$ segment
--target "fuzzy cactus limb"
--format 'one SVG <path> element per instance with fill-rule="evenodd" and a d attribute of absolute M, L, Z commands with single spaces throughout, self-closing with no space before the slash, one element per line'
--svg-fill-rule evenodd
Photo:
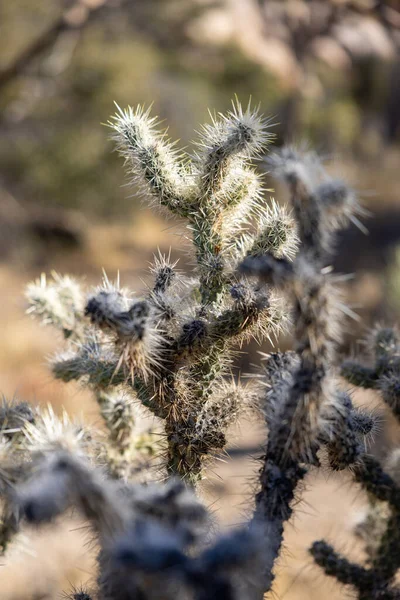
<path fill-rule="evenodd" d="M 240 273 L 256 276 L 263 283 L 274 287 L 289 297 L 293 308 L 294 336 L 294 353 L 285 355 L 272 355 L 266 360 L 267 393 L 262 407 L 268 428 L 268 442 L 260 473 L 260 490 L 256 496 L 256 509 L 253 521 L 274 532 L 265 542 L 264 592 L 268 592 L 272 587 L 274 562 L 280 551 L 284 523 L 291 515 L 291 507 L 299 482 L 305 477 L 307 464 L 319 464 L 318 452 L 322 444 L 327 447 L 330 463 L 342 468 L 355 463 L 361 453 L 351 404 L 339 401 L 337 376 L 335 370 L 337 362 L 337 349 L 341 338 L 340 319 L 342 314 L 347 312 L 338 294 L 335 278 L 324 268 L 327 255 L 332 248 L 334 232 L 346 224 L 359 209 L 354 196 L 343 184 L 325 179 L 326 175 L 316 156 L 310 153 L 302 156 L 292 148 L 285 148 L 270 156 L 268 162 L 274 175 L 284 180 L 289 187 L 300 243 L 298 251 L 293 261 L 272 252 L 246 257 L 240 266 Z"/>

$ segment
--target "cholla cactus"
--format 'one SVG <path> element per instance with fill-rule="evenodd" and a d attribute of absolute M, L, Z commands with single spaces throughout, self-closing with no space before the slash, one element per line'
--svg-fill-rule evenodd
<path fill-rule="evenodd" d="M 255 525 L 264 527 L 268 545 L 264 567 L 264 588 L 267 592 L 272 586 L 274 560 L 278 556 L 283 532 L 283 523 L 291 516 L 291 506 L 300 482 L 304 478 L 308 465 L 319 465 L 325 456 L 331 469 L 343 469 L 354 465 L 362 457 L 365 450 L 364 437 L 373 429 L 373 417 L 353 409 L 350 397 L 340 389 L 337 373 L 338 367 L 337 349 L 341 338 L 340 321 L 349 311 L 340 299 L 335 278 L 326 264 L 333 246 L 334 232 L 360 212 L 354 193 L 348 190 L 342 182 L 329 179 L 317 157 L 309 153 L 303 155 L 293 148 L 286 148 L 272 156 L 268 161 L 274 175 L 282 179 L 288 184 L 300 239 L 300 247 L 293 263 L 270 253 L 262 256 L 246 258 L 241 267 L 241 272 L 257 275 L 260 280 L 281 290 L 293 300 L 295 353 L 271 355 L 266 362 L 267 389 L 264 411 L 269 431 L 268 443 L 260 476 L 261 489 L 256 497 Z"/>
<path fill-rule="evenodd" d="M 60 515 L 73 507 L 90 525 L 92 541 L 97 543 L 99 571 L 97 581 L 93 581 L 89 591 L 83 588 L 75 589 L 64 597 L 73 600 L 127 600 L 137 596 L 143 598 L 191 598 L 208 598 L 217 590 L 220 598 L 231 599 L 239 588 L 246 599 L 250 580 L 254 581 L 255 569 L 259 559 L 258 537 L 243 528 L 225 537 L 216 538 L 210 544 L 211 520 L 207 511 L 187 486 L 178 480 L 171 479 L 167 484 L 141 484 L 108 477 L 104 470 L 96 466 L 99 456 L 96 438 L 80 426 L 71 422 L 65 414 L 59 419 L 50 408 L 46 411 L 37 411 L 34 419 L 24 403 L 10 405 L 3 402 L 3 412 L 15 427 L 2 430 L 8 434 L 7 440 L 2 440 L 1 452 L 0 492 L 3 505 L 3 514 L 0 540 L 4 551 L 23 520 L 37 527 L 53 521 Z"/>
<path fill-rule="evenodd" d="M 5 403 L 0 408 L 0 492 L 3 508 L 0 542 L 4 551 L 23 521 L 40 526 L 73 508 L 87 521 L 98 550 L 98 572 L 89 589 L 75 589 L 65 597 L 69 600 L 176 600 L 260 600 L 272 589 L 275 561 L 280 555 L 284 523 L 290 518 L 302 481 L 310 469 L 348 470 L 374 500 L 375 511 L 357 533 L 366 541 L 368 563 L 359 566 L 338 555 L 326 541 L 316 541 L 310 550 L 317 564 L 340 582 L 353 587 L 361 600 L 391 600 L 400 596 L 394 580 L 400 563 L 400 525 L 399 450 L 392 451 L 382 467 L 367 451 L 367 438 L 374 432 L 376 416 L 354 407 L 349 393 L 341 387 L 339 355 L 343 315 L 351 315 L 339 292 L 340 278 L 328 267 L 336 231 L 362 214 L 354 193 L 341 181 L 330 179 L 314 154 L 284 147 L 267 161 L 274 175 L 288 184 L 294 216 L 273 201 L 266 206 L 259 177 L 250 164 L 268 140 L 265 121 L 249 108 L 244 112 L 237 103 L 229 114 L 217 116 L 202 130 L 197 152 L 190 158 L 176 153 L 147 110 L 120 110 L 109 124 L 131 175 L 147 199 L 186 220 L 195 246 L 196 266 L 190 276 L 183 276 L 169 256 L 157 255 L 152 267 L 153 287 L 140 299 L 108 280 L 86 296 L 70 277 L 43 278 L 28 287 L 29 311 L 62 332 L 68 347 L 51 361 L 54 376 L 66 382 L 78 380 L 92 388 L 108 433 L 103 438 L 72 422 L 65 414 L 58 418 L 51 409 L 32 411 L 25 403 Z M 213 521 L 190 484 L 201 479 L 205 459 L 225 447 L 227 429 L 246 405 L 259 408 L 269 432 L 261 467 L 253 517 L 247 525 L 224 536 L 213 535 Z M 394 329 L 377 329 L 372 336 L 376 363 L 368 368 L 347 360 L 340 370 L 353 384 L 378 389 L 397 417 L 399 413 L 399 339 Z M 251 383 L 245 387 L 228 376 L 234 349 L 252 338 L 262 341 L 279 334 L 292 312 L 295 350 L 266 356 L 263 365 L 264 388 Z M 157 425 L 152 429 L 141 423 L 140 410 L 154 415 Z M 166 483 L 152 482 L 161 471 Z"/>
<path fill-rule="evenodd" d="M 84 299 L 80 287 L 73 279 L 68 276 L 61 276 L 54 272 L 52 275 L 53 281 L 48 282 L 45 275 L 43 273 L 40 279 L 27 285 L 26 296 L 30 305 L 28 312 L 39 316 L 43 323 L 52 325 L 60 329 L 66 338 L 75 335 L 79 336 L 81 327 L 81 319 L 84 303 Z"/>
<path fill-rule="evenodd" d="M 273 203 L 269 208 L 263 199 L 260 179 L 250 164 L 250 159 L 258 155 L 270 138 L 265 121 L 249 106 L 245 112 L 237 102 L 228 114 L 213 117 L 211 124 L 203 127 L 197 151 L 192 158 L 178 154 L 158 129 L 156 120 L 143 108 L 119 110 L 110 123 L 119 150 L 125 159 L 129 173 L 147 199 L 186 219 L 192 235 L 197 263 L 191 277 L 183 277 L 169 257 L 157 256 L 151 269 L 154 279 L 153 289 L 140 299 L 133 299 L 131 294 L 106 280 L 88 299 L 83 310 L 65 291 L 65 279 L 57 278 L 45 288 L 43 281 L 27 290 L 32 311 L 46 321 L 70 333 L 69 349 L 52 362 L 54 376 L 65 381 L 83 380 L 94 388 L 115 443 L 117 403 L 109 403 L 105 411 L 103 400 L 117 386 L 163 421 L 167 439 L 167 471 L 195 482 L 201 475 L 204 459 L 225 447 L 225 429 L 238 413 L 245 397 L 235 385 L 230 389 L 226 381 L 234 347 L 253 337 L 260 341 L 278 334 L 286 322 L 285 308 L 278 295 L 268 286 L 251 283 L 236 272 L 240 261 L 247 255 L 258 255 L 267 250 L 280 257 L 293 257 L 297 242 L 294 223 L 285 209 Z M 118 443 L 124 444 L 129 435 L 125 412 L 123 429 Z"/>
<path fill-rule="evenodd" d="M 51 407 L 46 410 L 34 410 L 24 402 L 13 401 L 8 403 L 4 398 L 0 410 L 1 417 L 0 426 L 0 445 L 1 459 L 0 482 L 0 498 L 2 506 L 2 520 L 0 528 L 0 544 L 4 553 L 13 536 L 18 531 L 20 518 L 16 496 L 16 490 L 23 482 L 31 476 L 36 458 L 46 455 L 50 456 L 53 452 L 66 451 L 73 453 L 78 456 L 88 456 L 93 458 L 98 456 L 98 448 L 91 434 L 80 425 L 71 421 L 65 412 L 61 417 L 57 417 Z"/>
<path fill-rule="evenodd" d="M 400 339 L 396 328 L 377 326 L 373 332 L 369 335 L 366 344 L 367 348 L 372 350 L 373 360 L 372 365 L 364 365 L 354 360 L 346 360 L 342 366 L 342 376 L 346 378 L 351 384 L 365 388 L 370 388 L 379 390 L 383 399 L 393 412 L 397 418 L 400 416 L 400 380 L 399 376 L 400 356 Z"/>
<path fill-rule="evenodd" d="M 368 493 L 371 499 L 371 509 L 364 524 L 357 530 L 366 541 L 366 546 L 369 558 L 367 568 L 354 565 L 336 553 L 330 545 L 322 541 L 314 543 L 311 551 L 316 561 L 323 567 L 327 574 L 335 576 L 339 581 L 353 586 L 357 591 L 360 599 L 375 598 L 398 598 L 399 591 L 395 584 L 395 577 L 400 565 L 399 561 L 400 539 L 399 535 L 400 515 L 400 490 L 398 476 L 398 449 L 394 449 L 387 457 L 382 467 L 373 456 L 361 455 L 354 468 L 354 477 Z M 397 388 L 399 384 L 398 379 L 399 338 L 395 328 L 377 326 L 367 340 L 368 349 L 372 349 L 373 361 L 368 367 L 354 360 L 346 360 L 341 367 L 341 373 L 351 384 L 366 388 L 373 388 L 380 392 L 383 400 L 390 408 L 395 416 L 399 417 Z M 371 539 L 374 532 L 375 539 Z"/>
<path fill-rule="evenodd" d="M 238 585 L 246 598 L 246 578 L 250 579 L 259 555 L 259 546 L 257 537 L 245 529 L 217 539 L 205 550 L 204 545 L 209 532 L 209 515 L 190 489 L 179 481 L 170 480 L 168 484 L 141 485 L 106 479 L 101 471 L 92 468 L 85 458 L 61 449 L 35 457 L 30 477 L 18 486 L 15 501 L 19 510 L 28 522 L 39 525 L 50 521 L 73 505 L 88 521 L 99 548 L 99 575 L 92 592 L 81 590 L 72 593 L 72 599 L 86 597 L 104 600 L 127 600 L 135 596 L 143 598 L 175 598 L 177 593 L 180 598 L 210 598 L 217 590 L 220 598 L 233 598 Z"/>
<path fill-rule="evenodd" d="M 339 315 L 348 312 L 336 293 L 335 280 L 326 265 L 332 246 L 334 231 L 352 218 L 358 224 L 356 214 L 361 212 L 353 193 L 348 191 L 342 182 L 329 180 L 314 155 L 299 156 L 293 149 L 284 150 L 269 161 L 274 172 L 288 183 L 297 220 L 300 239 L 300 250 L 293 263 L 268 255 L 258 258 L 249 258 L 242 264 L 242 271 L 257 274 L 261 279 L 287 291 L 294 301 L 296 351 L 293 355 L 270 357 L 267 362 L 267 375 L 270 381 L 267 397 L 266 417 L 270 430 L 266 456 L 261 472 L 261 490 L 256 499 L 255 521 L 275 533 L 275 555 L 272 551 L 265 572 L 265 589 L 270 589 L 272 561 L 277 554 L 282 533 L 282 523 L 290 514 L 297 483 L 304 477 L 306 464 L 319 464 L 324 454 L 331 469 L 341 469 L 351 466 L 354 477 L 376 501 L 387 503 L 386 520 L 380 511 L 373 520 L 375 534 L 380 534 L 374 545 L 368 544 L 370 565 L 357 565 L 338 555 L 330 545 L 323 541 L 315 542 L 310 551 L 316 562 L 331 576 L 355 589 L 362 600 L 374 598 L 397 598 L 400 593 L 393 580 L 400 565 L 399 508 L 400 488 L 374 457 L 370 456 L 363 440 L 374 429 L 374 417 L 353 408 L 349 395 L 339 389 L 337 346 L 340 339 Z M 376 363 L 371 367 L 364 367 L 353 361 L 346 361 L 340 371 L 351 383 L 381 390 L 383 398 L 397 416 L 397 387 L 399 344 L 395 330 L 379 328 L 372 335 Z M 396 461 L 392 456 L 385 467 L 396 474 Z"/>

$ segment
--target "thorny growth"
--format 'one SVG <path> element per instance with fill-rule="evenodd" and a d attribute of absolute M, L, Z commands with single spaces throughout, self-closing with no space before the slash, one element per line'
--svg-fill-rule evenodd
<path fill-rule="evenodd" d="M 124 157 L 128 172 L 147 200 L 186 220 L 195 250 L 196 263 L 190 276 L 183 276 L 169 256 L 157 255 L 152 266 L 153 287 L 140 299 L 106 279 L 86 300 L 78 285 L 69 278 L 55 276 L 49 284 L 43 279 L 27 289 L 32 312 L 63 331 L 68 345 L 67 351 L 54 359 L 52 369 L 56 378 L 66 381 L 82 380 L 95 390 L 105 421 L 120 449 L 126 469 L 138 447 L 130 448 L 130 404 L 139 402 L 163 422 L 167 443 L 166 471 L 194 482 L 201 477 L 204 458 L 224 449 L 226 429 L 236 417 L 249 392 L 227 381 L 234 349 L 250 338 L 261 340 L 279 334 L 286 321 L 284 306 L 273 289 L 238 275 L 237 269 L 243 257 L 270 251 L 280 257 L 292 257 L 298 244 L 294 224 L 288 212 L 272 201 L 269 207 L 263 197 L 260 178 L 249 162 L 262 151 L 270 137 L 265 121 L 249 106 L 245 112 L 237 103 L 228 114 L 215 116 L 202 130 L 193 157 L 179 154 L 157 127 L 157 120 L 141 108 L 119 110 L 109 123 L 119 151 Z"/>
<path fill-rule="evenodd" d="M 380 390 L 385 401 L 398 417 L 396 391 L 400 389 L 397 362 L 400 349 L 399 337 L 393 328 L 379 328 L 371 335 L 376 358 L 373 367 L 365 367 L 354 361 L 346 361 L 340 368 L 337 350 L 341 337 L 340 323 L 343 313 L 349 312 L 336 292 L 335 277 L 327 266 L 335 231 L 350 219 L 358 224 L 357 213 L 362 213 L 353 193 L 340 181 L 327 180 L 320 164 L 314 155 L 309 153 L 302 157 L 293 148 L 284 148 L 268 160 L 273 173 L 287 183 L 298 226 L 300 248 L 293 262 L 267 255 L 257 258 L 251 257 L 242 262 L 241 271 L 255 275 L 289 294 L 294 304 L 295 334 L 295 353 L 270 355 L 266 362 L 268 381 L 265 414 L 269 429 L 269 438 L 264 464 L 261 470 L 261 490 L 256 497 L 255 521 L 265 527 L 267 532 L 277 530 L 275 551 L 264 569 L 265 590 L 269 590 L 272 582 L 272 564 L 278 553 L 283 530 L 283 522 L 292 514 L 290 504 L 307 469 L 320 465 L 323 460 L 335 471 L 350 468 L 355 481 L 363 487 L 373 499 L 372 510 L 364 529 L 369 562 L 364 566 L 354 564 L 341 556 L 325 541 L 316 541 L 309 550 L 317 564 L 341 583 L 353 587 L 361 600 L 399 598 L 400 591 L 395 584 L 395 576 L 399 567 L 400 545 L 400 489 L 396 482 L 398 454 L 391 455 L 384 467 L 368 453 L 364 438 L 374 429 L 374 417 L 353 407 L 350 396 L 339 387 L 338 374 L 346 377 L 351 383 Z M 377 510 L 376 502 L 385 502 L 387 510 Z M 371 535 L 377 536 L 373 545 L 370 540 Z"/>
<path fill-rule="evenodd" d="M 65 597 L 71 600 L 122 600 L 183 599 L 259 600 L 272 588 L 276 558 L 280 555 L 284 524 L 290 517 L 304 477 L 310 469 L 348 470 L 375 501 L 366 527 L 357 534 L 365 536 L 369 564 L 355 566 L 324 541 L 315 542 L 310 551 L 318 565 L 341 583 L 351 586 L 362 600 L 399 598 L 395 582 L 400 553 L 400 474 L 398 450 L 393 452 L 382 467 L 367 451 L 366 439 L 374 428 L 374 416 L 354 407 L 350 395 L 340 386 L 339 373 L 353 384 L 378 389 L 397 417 L 400 413 L 399 338 L 395 330 L 380 328 L 374 333 L 375 363 L 367 367 L 350 360 L 339 366 L 342 316 L 349 313 L 338 292 L 339 279 L 328 266 L 336 232 L 362 214 L 354 193 L 343 182 L 329 177 L 315 154 L 286 147 L 268 157 L 271 173 L 287 183 L 294 216 L 273 201 L 266 205 L 260 181 L 250 161 L 262 152 L 268 139 L 267 122 L 249 107 L 244 112 L 237 102 L 229 114 L 216 116 L 203 128 L 196 152 L 190 157 L 176 152 L 147 110 L 119 110 L 109 124 L 131 175 L 145 197 L 186 221 L 193 240 L 196 264 L 189 276 L 183 276 L 169 256 L 157 255 L 152 267 L 153 287 L 140 299 L 107 279 L 87 296 L 73 279 L 54 274 L 49 282 L 43 277 L 28 287 L 29 312 L 62 331 L 67 348 L 51 362 L 54 377 L 66 381 L 79 380 L 93 390 L 108 432 L 102 438 L 49 410 L 43 411 L 4 400 L 0 410 L 1 446 L 0 490 L 3 512 L 0 536 L 3 553 L 23 522 L 39 525 L 53 520 L 73 507 L 86 519 L 98 550 L 98 574 L 90 590 L 76 589 Z M 202 477 L 205 460 L 225 447 L 227 428 L 246 406 L 258 407 L 268 425 L 268 438 L 261 464 L 253 518 L 247 525 L 225 536 L 212 535 L 210 514 L 195 496 L 193 485 Z M 264 388 L 233 383 L 229 370 L 236 348 L 252 337 L 260 341 L 278 335 L 291 314 L 294 325 L 294 351 L 270 354 L 264 361 Z M 143 428 L 140 410 L 154 415 L 156 425 Z M 161 475 L 167 483 L 155 481 Z"/>

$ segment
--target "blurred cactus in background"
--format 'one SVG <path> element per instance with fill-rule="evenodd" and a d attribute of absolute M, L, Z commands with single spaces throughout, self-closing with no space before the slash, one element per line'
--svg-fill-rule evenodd
<path fill-rule="evenodd" d="M 368 442 L 376 428 L 376 415 L 357 407 L 339 377 L 344 376 L 354 385 L 378 389 L 394 413 L 398 416 L 398 336 L 393 328 L 379 328 L 373 333 L 374 363 L 370 366 L 340 359 L 344 318 L 355 315 L 346 305 L 340 290 L 344 277 L 332 273 L 331 264 L 337 233 L 351 223 L 361 227 L 362 211 L 355 192 L 341 180 L 330 177 L 316 154 L 289 146 L 268 154 L 266 162 L 274 177 L 287 184 L 291 209 L 266 199 L 262 183 L 251 162 L 262 154 L 271 138 L 268 121 L 249 105 L 245 111 L 237 100 L 229 112 L 212 116 L 211 123 L 203 127 L 193 154 L 178 152 L 147 109 L 119 109 L 109 123 L 130 177 L 147 202 L 185 221 L 194 247 L 192 271 L 184 276 L 170 256 L 157 255 L 151 267 L 153 283 L 140 298 L 106 277 L 98 288 L 85 293 L 72 278 L 55 274 L 27 286 L 28 312 L 63 333 L 66 349 L 51 360 L 52 375 L 63 382 L 78 380 L 94 392 L 106 431 L 94 432 L 73 422 L 68 416 L 4 400 L 0 411 L 2 460 L 0 482 L 3 511 L 0 540 L 4 552 L 23 522 L 42 526 L 74 507 L 86 522 L 97 551 L 97 569 L 90 589 L 74 590 L 67 598 L 74 600 L 190 599 L 257 600 L 272 593 L 276 562 L 281 555 L 284 527 L 302 494 L 302 483 L 312 471 L 346 471 L 374 499 L 368 521 L 354 533 L 365 540 L 368 559 L 360 566 L 341 556 L 326 541 L 316 541 L 309 550 L 316 563 L 341 583 L 351 587 L 361 600 L 399 598 L 395 580 L 400 552 L 399 525 L 398 449 L 393 450 L 382 465 L 368 450 Z M 225 449 L 229 426 L 247 410 L 266 421 L 268 436 L 261 462 L 252 518 L 247 523 L 225 535 L 216 532 L 212 516 L 196 495 L 208 463 Z M 261 371 L 246 384 L 234 380 L 230 369 L 236 349 L 250 340 L 276 339 L 291 323 L 294 350 L 265 355 Z M 144 426 L 143 413 L 155 419 Z"/>

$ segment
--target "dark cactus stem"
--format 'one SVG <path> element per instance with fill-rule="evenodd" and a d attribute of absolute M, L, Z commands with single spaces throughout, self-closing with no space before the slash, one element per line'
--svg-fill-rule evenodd
<path fill-rule="evenodd" d="M 256 507 L 251 526 L 256 530 L 263 532 L 263 540 L 265 545 L 262 552 L 262 589 L 258 590 L 259 598 L 263 598 L 264 594 L 270 591 L 274 580 L 273 568 L 276 560 L 279 555 L 283 538 L 284 524 L 290 517 L 292 513 L 291 505 L 299 482 L 305 477 L 306 470 L 293 460 L 288 459 L 285 464 L 279 465 L 275 462 L 270 448 L 267 448 L 267 453 L 259 474 L 261 489 L 256 495 Z"/>

